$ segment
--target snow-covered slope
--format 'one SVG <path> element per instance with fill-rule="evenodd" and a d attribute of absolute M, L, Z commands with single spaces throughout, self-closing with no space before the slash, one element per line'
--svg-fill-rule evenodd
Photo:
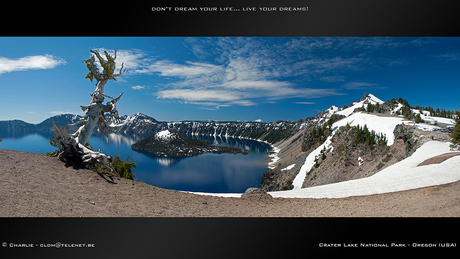
<path fill-rule="evenodd" d="M 321 149 L 322 151 L 325 147 L 326 148 L 326 152 L 330 151 L 330 147 L 331 141 L 332 136 L 329 136 L 325 142 L 317 148 L 310 153 L 307 157 L 305 162 L 302 166 L 299 172 L 293 181 L 294 190 L 302 189 L 301 188 L 304 180 L 307 174 L 315 164 L 315 158 L 320 155 Z"/>
<path fill-rule="evenodd" d="M 399 124 L 409 124 L 423 130 L 432 130 L 438 126 L 426 124 L 416 124 L 412 121 L 406 119 L 402 116 L 362 112 L 358 109 L 370 103 L 384 106 L 388 114 L 388 108 L 385 103 L 374 95 L 370 94 L 360 100 L 343 109 L 332 106 L 314 118 L 306 121 L 300 126 L 299 130 L 306 128 L 311 124 L 320 125 L 333 115 L 338 114 L 346 117 L 332 124 L 333 133 L 318 147 L 308 155 L 292 183 L 294 187 L 293 190 L 268 192 L 274 197 L 301 198 L 336 198 L 363 195 L 368 195 L 406 190 L 449 183 L 460 180 L 460 156 L 453 157 L 441 163 L 422 166 L 416 166 L 430 158 L 443 154 L 452 152 L 449 147 L 450 143 L 446 142 L 430 141 L 424 144 L 409 157 L 386 168 L 368 177 L 354 180 L 344 181 L 336 183 L 305 188 L 302 188 L 303 181 L 315 162 L 315 157 L 320 155 L 321 151 L 333 152 L 331 140 L 337 129 L 348 124 L 351 126 L 366 125 L 369 130 L 373 130 L 378 134 L 382 133 L 386 135 L 388 147 L 395 143 L 394 129 Z M 425 120 L 432 118 L 438 122 L 448 124 L 454 121 L 443 118 L 435 118 L 424 112 L 421 116 Z M 242 194 L 212 194 L 213 195 L 228 197 L 240 197 Z M 395 107 L 390 110 L 393 114 L 404 106 L 397 102 Z M 281 171 L 286 171 L 288 167 L 284 167 Z M 200 193 L 206 195 L 210 194 Z"/>
<path fill-rule="evenodd" d="M 377 134 L 382 133 L 386 135 L 388 141 L 387 145 L 391 146 L 394 142 L 394 135 L 393 133 L 395 126 L 402 123 L 407 120 L 402 117 L 385 116 L 379 115 L 369 114 L 360 112 L 354 114 L 339 121 L 333 124 L 333 129 L 340 128 L 338 127 L 344 126 L 348 123 L 351 126 L 355 126 L 359 125 L 362 126 L 367 125 L 369 130 L 374 130 Z"/>
<path fill-rule="evenodd" d="M 385 103 L 372 94 L 370 94 L 362 100 L 354 103 L 349 107 L 345 109 L 328 109 L 333 113 L 343 115 L 347 117 L 334 123 L 332 135 L 328 137 L 324 143 L 310 153 L 307 157 L 299 172 L 293 180 L 293 188 L 292 192 L 302 191 L 302 185 L 307 173 L 311 170 L 315 163 L 315 158 L 320 155 L 321 150 L 328 152 L 332 152 L 331 140 L 337 129 L 348 124 L 351 126 L 362 126 L 367 125 L 367 128 L 374 131 L 378 134 L 383 133 L 386 137 L 388 146 L 393 145 L 395 137 L 393 132 L 397 124 L 414 124 L 414 121 L 409 121 L 400 116 L 400 117 L 381 114 L 378 115 L 361 112 L 355 112 L 355 109 L 360 108 L 367 103 L 376 104 L 381 104 Z M 434 144 L 434 142 L 425 146 L 424 151 L 419 151 L 417 156 L 412 155 L 409 160 L 397 166 L 392 166 L 393 169 L 384 169 L 386 170 L 382 177 L 391 176 L 394 174 L 387 174 L 392 170 L 399 171 L 403 169 L 408 170 L 416 166 L 409 161 L 417 161 L 417 157 L 427 158 L 439 154 L 435 152 L 442 150 L 445 153 L 449 152 L 448 143 L 442 143 Z M 402 189 L 417 188 L 416 186 L 425 186 L 425 182 L 421 183 L 419 181 L 406 186 L 400 185 Z M 437 126 L 425 125 L 418 125 L 417 123 L 416 127 L 423 130 L 431 130 Z M 445 168 L 446 174 L 450 175 L 448 171 L 452 168 Z M 459 173 L 460 169 L 456 169 L 457 171 L 452 173 L 455 175 Z M 422 171 L 426 169 L 413 169 L 417 171 Z M 394 109 L 399 109 L 402 107 L 398 106 Z M 428 115 L 422 115 L 422 117 L 428 117 Z M 433 152 L 429 153 L 431 147 Z M 299 197 L 297 193 L 293 196 Z M 325 197 L 329 197 L 323 193 L 322 194 Z M 438 168 L 437 166 L 430 166 Z M 330 197 L 337 197 L 333 195 Z M 386 184 L 384 181 L 382 184 Z M 375 188 L 381 188 L 376 186 Z M 438 118 L 442 120 L 443 118 Z M 399 186 L 394 184 L 394 186 Z"/>
<path fill-rule="evenodd" d="M 336 113 L 342 115 L 347 116 L 351 115 L 354 111 L 355 109 L 363 107 L 366 103 L 370 103 L 374 105 L 378 103 L 379 104 L 383 104 L 384 102 L 372 94 L 368 94 L 368 96 L 362 100 L 357 102 L 353 102 L 351 106 L 347 108 L 343 109 L 339 109 L 341 110 Z"/>
<path fill-rule="evenodd" d="M 434 164 L 422 166 L 416 166 L 429 158 L 443 154 L 452 152 L 449 147 L 450 143 L 434 141 L 431 141 L 426 143 L 411 156 L 369 177 L 342 182 L 300 189 L 286 191 L 268 192 L 274 197 L 299 198 L 337 198 L 353 196 L 367 195 L 399 191 L 443 184 L 454 182 L 460 180 L 460 156 L 453 157 L 439 164 Z"/>
<path fill-rule="evenodd" d="M 456 156 L 446 160 L 439 164 L 434 164 L 419 166 L 419 164 L 428 159 L 442 154 L 454 152 L 449 149 L 449 143 L 435 141 L 431 141 L 426 143 L 421 147 L 411 156 L 397 163 L 392 165 L 369 177 L 330 184 L 306 188 L 283 191 L 276 191 L 268 192 L 272 197 L 293 198 L 338 198 L 378 194 L 401 191 L 456 182 L 460 180 L 460 156 Z M 229 197 L 240 197 L 242 194 L 234 193 L 197 193 L 195 194 Z"/>
<path fill-rule="evenodd" d="M 122 133 L 126 133 L 145 134 L 143 135 L 150 134 L 154 134 L 158 132 L 161 128 L 165 127 L 166 123 L 160 123 L 153 118 L 141 113 L 137 113 L 128 117 L 127 115 L 120 116 L 120 121 L 111 124 L 110 127 L 116 130 L 116 132 Z"/>
<path fill-rule="evenodd" d="M 394 142 L 394 136 L 393 132 L 396 125 L 401 124 L 404 120 L 404 118 L 394 117 L 383 117 L 375 115 L 364 113 L 358 112 L 360 113 L 355 113 L 333 124 L 333 131 L 332 135 L 328 137 L 324 143 L 314 150 L 308 155 L 304 164 L 301 168 L 299 172 L 293 181 L 293 185 L 295 190 L 301 189 L 304 180 L 307 174 L 311 169 L 315 162 L 315 157 L 320 155 L 321 150 L 326 149 L 328 152 L 331 148 L 331 140 L 337 129 L 348 124 L 351 126 L 355 126 L 359 125 L 362 126 L 367 125 L 369 130 L 374 130 L 378 134 L 382 133 L 386 135 L 388 141 L 386 145 L 392 145 Z"/>
<path fill-rule="evenodd" d="M 126 115 L 120 116 L 120 121 L 115 123 L 113 123 L 109 126 L 114 127 L 121 127 L 123 126 L 134 127 L 137 125 L 135 124 L 145 123 L 152 124 L 157 122 L 155 119 L 141 113 L 136 113 L 136 114 L 129 116 Z"/>

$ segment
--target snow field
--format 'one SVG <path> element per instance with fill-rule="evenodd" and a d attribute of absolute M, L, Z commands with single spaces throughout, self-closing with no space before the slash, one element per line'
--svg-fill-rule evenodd
<path fill-rule="evenodd" d="M 417 165 L 427 159 L 446 153 L 452 152 L 449 147 L 450 143 L 434 141 L 431 141 L 426 143 L 421 147 L 411 156 L 369 177 L 307 188 L 286 191 L 270 192 L 268 193 L 274 197 L 297 198 L 338 198 L 354 196 L 368 195 L 400 191 L 437 185 L 450 183 L 460 180 L 460 156 L 453 157 L 439 164 L 434 164 L 417 167 Z"/>
<path fill-rule="evenodd" d="M 388 141 L 387 145 L 390 146 L 394 143 L 394 136 L 393 132 L 396 125 L 401 124 L 406 119 L 397 117 L 378 117 L 380 116 L 364 113 L 356 113 L 339 121 L 333 124 L 334 129 L 339 127 L 344 126 L 348 123 L 352 126 L 356 126 L 358 125 L 362 126 L 367 125 L 368 130 L 374 130 L 378 134 L 382 133 L 385 134 Z"/>

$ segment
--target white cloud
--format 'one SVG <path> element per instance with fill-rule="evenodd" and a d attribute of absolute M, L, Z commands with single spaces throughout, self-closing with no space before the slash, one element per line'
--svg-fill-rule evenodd
<path fill-rule="evenodd" d="M 344 70 L 356 70 L 360 69 L 362 65 L 365 60 L 362 58 L 351 57 L 351 58 L 334 57 L 329 59 L 310 59 L 298 62 L 292 67 L 302 73 L 323 74 L 335 70 L 343 71 Z"/>
<path fill-rule="evenodd" d="M 349 82 L 344 85 L 343 84 L 343 88 L 351 90 L 364 89 L 371 88 L 375 88 L 373 87 L 377 84 L 372 83 L 362 82 Z"/>
<path fill-rule="evenodd" d="M 275 90 L 282 87 L 287 87 L 291 84 L 288 82 L 264 80 L 257 81 L 253 80 L 233 80 L 231 81 L 226 81 L 222 83 L 222 86 L 227 88 L 236 89 L 242 89 L 246 90 L 250 89 L 267 90 Z"/>
<path fill-rule="evenodd" d="M 341 94 L 333 89 L 315 89 L 306 87 L 307 82 L 294 83 L 283 78 L 308 73 L 316 73 L 320 70 L 349 69 L 363 59 L 359 58 L 342 58 L 298 60 L 294 62 L 290 59 L 283 56 L 283 48 L 278 49 L 282 55 L 276 51 L 277 47 L 267 46 L 260 42 L 249 38 L 218 38 L 216 44 L 207 47 L 219 56 L 213 62 L 196 62 L 186 61 L 182 64 L 175 63 L 166 60 L 158 61 L 137 70 L 136 73 L 147 74 L 156 74 L 162 77 L 170 77 L 179 79 L 166 86 L 155 94 L 157 98 L 206 106 L 215 106 L 215 107 L 232 105 L 251 106 L 257 103 L 289 98 L 311 98 Z M 190 47 L 197 56 L 202 56 L 203 44 L 198 48 Z M 186 41 L 191 44 L 202 44 L 192 40 Z"/>
<path fill-rule="evenodd" d="M 328 82 L 341 82 L 345 80 L 344 77 L 345 76 L 327 76 L 320 78 L 321 81 Z"/>
<path fill-rule="evenodd" d="M 148 88 L 148 86 L 145 86 L 138 85 L 130 87 L 135 90 L 140 90 Z"/>
<path fill-rule="evenodd" d="M 250 100 L 236 100 L 230 103 L 242 106 L 253 106 L 257 104 L 257 103 L 254 102 Z"/>
<path fill-rule="evenodd" d="M 446 53 L 441 55 L 437 55 L 437 57 L 444 58 L 449 59 L 447 60 L 452 60 L 456 61 L 460 60 L 460 53 L 458 52 L 448 52 L 450 53 Z"/>
<path fill-rule="evenodd" d="M 69 112 L 61 111 L 52 111 L 48 112 L 45 113 L 47 113 L 55 115 L 64 114 L 68 113 Z"/>
<path fill-rule="evenodd" d="M 308 105 L 313 104 L 317 104 L 314 102 L 294 102 L 292 103 L 299 104 L 304 104 Z"/>
<path fill-rule="evenodd" d="M 172 90 L 167 90 L 161 91 L 157 93 L 158 97 L 164 99 L 179 99 L 187 101 L 205 101 L 226 102 L 231 102 L 236 101 L 243 98 L 242 96 L 235 92 L 225 90 L 207 89 L 174 89 Z"/>
<path fill-rule="evenodd" d="M 389 65 L 397 63 L 380 62 L 375 63 L 373 55 L 383 49 L 394 49 L 416 43 L 396 41 L 392 38 L 379 38 L 375 37 L 365 38 L 298 38 L 261 40 L 257 38 L 220 38 L 186 38 L 182 44 L 195 55 L 196 60 L 187 60 L 180 62 L 168 60 L 149 59 L 144 52 L 137 50 L 130 50 L 120 51 L 120 58 L 131 64 L 132 74 L 155 75 L 165 80 L 171 80 L 155 88 L 153 95 L 160 99 L 177 102 L 183 102 L 203 106 L 207 109 L 216 109 L 222 106 L 235 105 L 250 106 L 258 103 L 291 98 L 315 98 L 336 95 L 343 95 L 340 91 L 347 90 L 370 88 L 376 88 L 376 84 L 365 82 L 351 82 L 344 84 L 339 89 L 317 88 L 318 83 L 330 82 L 335 83 L 345 81 L 344 73 L 366 70 L 370 66 Z M 142 86 L 135 86 L 131 87 L 137 90 L 146 89 Z M 300 104 L 314 104 L 310 102 L 296 102 Z M 403 64 L 404 60 L 397 60 L 398 64 Z"/>
<path fill-rule="evenodd" d="M 189 37 L 191 38 L 187 38 L 183 41 L 190 44 L 185 44 L 185 47 L 190 48 L 194 55 L 198 57 L 199 58 L 205 58 L 211 55 L 209 49 L 204 45 L 200 43 L 201 41 L 197 39 L 199 38 Z"/>
<path fill-rule="evenodd" d="M 65 111 L 56 111 L 44 112 L 46 113 L 54 115 L 67 114 L 82 114 L 83 112 L 81 110 L 77 111 L 73 111 L 67 110 Z"/>
<path fill-rule="evenodd" d="M 12 59 L 4 57 L 0 57 L 0 74 L 16 71 L 22 71 L 40 69 L 51 69 L 59 65 L 67 63 L 63 59 L 49 55 L 38 55 L 36 56 L 28 56 L 16 59 Z"/>
<path fill-rule="evenodd" d="M 185 65 L 175 64 L 169 61 L 158 61 L 142 69 L 134 71 L 137 73 L 151 74 L 156 73 L 160 73 L 161 76 L 173 77 L 186 78 L 196 78 L 202 76 L 207 76 L 222 72 L 222 67 L 216 65 L 205 63 L 195 62 L 191 62 L 187 61 Z"/>

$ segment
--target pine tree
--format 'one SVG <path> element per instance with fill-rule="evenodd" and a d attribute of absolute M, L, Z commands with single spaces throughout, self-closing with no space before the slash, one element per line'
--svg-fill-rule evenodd
<path fill-rule="evenodd" d="M 420 123 L 422 121 L 420 113 L 419 115 L 418 113 L 415 117 L 415 123 Z"/>
<path fill-rule="evenodd" d="M 452 139 L 452 144 L 458 148 L 460 148 L 460 111 L 456 111 L 455 113 L 456 117 L 455 118 L 456 124 L 454 128 L 452 133 L 450 135 Z"/>
<path fill-rule="evenodd" d="M 115 155 L 115 157 L 113 160 L 113 170 L 117 172 L 118 173 L 120 177 L 128 179 L 134 179 L 135 175 L 132 171 L 131 167 L 137 167 L 137 164 L 133 162 L 130 162 L 129 157 L 130 156 L 127 156 L 127 160 L 126 162 L 120 159 L 120 155 Z"/>
<path fill-rule="evenodd" d="M 367 112 L 372 113 L 374 110 L 374 106 L 370 103 L 368 103 L 367 108 Z"/>

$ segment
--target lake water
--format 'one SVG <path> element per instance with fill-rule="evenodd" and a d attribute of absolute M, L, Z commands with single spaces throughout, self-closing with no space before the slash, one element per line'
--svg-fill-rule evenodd
<path fill-rule="evenodd" d="M 146 152 L 140 152 L 131 149 L 131 144 L 140 139 L 140 136 L 129 136 L 112 134 L 108 137 L 97 135 L 91 136 L 90 143 L 95 150 L 102 149 L 103 153 L 113 156 L 118 153 L 124 161 L 128 155 L 131 161 L 136 163 L 137 167 L 132 169 L 136 177 L 151 185 L 176 190 L 203 192 L 240 193 L 251 187 L 255 187 L 259 185 L 263 173 L 268 170 L 269 155 L 271 149 L 268 144 L 245 139 L 205 136 L 192 136 L 200 139 L 213 141 L 214 145 L 237 147 L 249 152 L 249 155 L 236 154 L 217 154 L 207 153 L 195 157 L 179 158 L 173 158 L 157 157 Z M 38 153 L 52 152 L 55 148 L 49 144 L 49 136 L 55 136 L 52 132 L 48 134 L 44 133 L 37 133 L 17 134 L 13 136 L 0 132 L 0 137 L 4 138 L 0 144 L 0 148 Z"/>

